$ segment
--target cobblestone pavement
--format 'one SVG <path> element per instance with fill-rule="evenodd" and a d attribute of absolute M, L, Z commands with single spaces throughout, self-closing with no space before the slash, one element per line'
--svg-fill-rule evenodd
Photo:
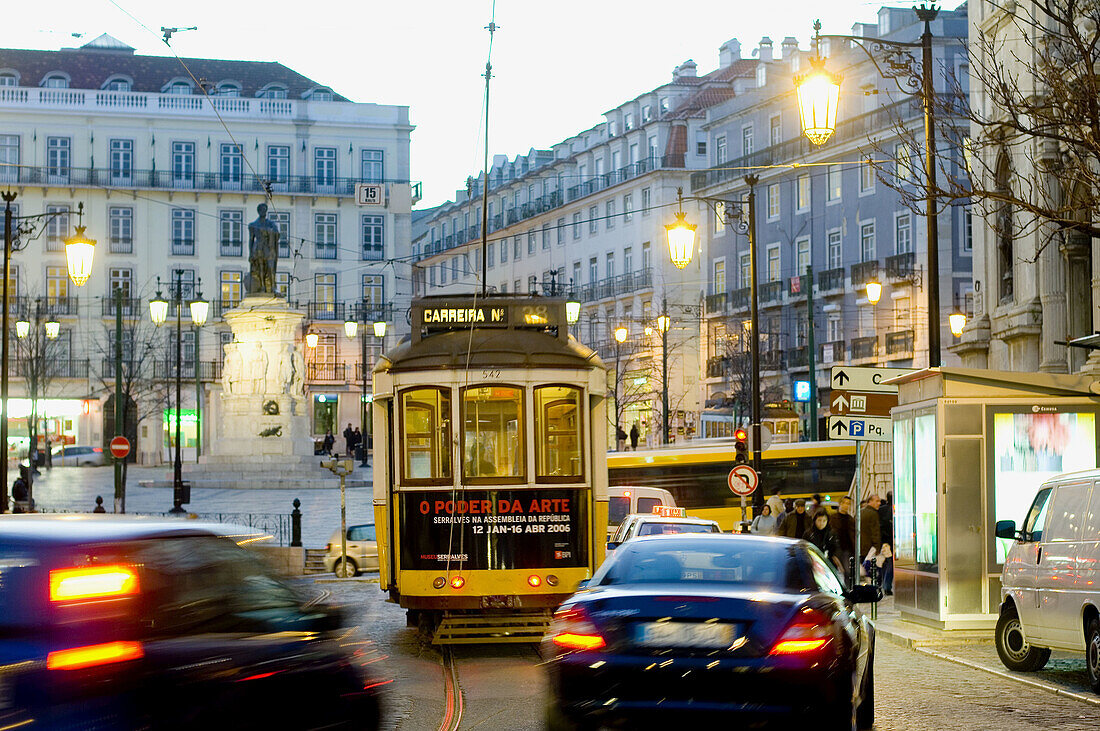
<path fill-rule="evenodd" d="M 269 513 L 290 514 L 295 497 L 301 501 L 304 546 L 308 548 L 323 547 L 333 532 L 339 530 L 339 489 L 315 488 L 298 490 L 284 489 L 261 490 L 193 488 L 188 510 L 204 513 Z M 42 472 L 34 481 L 34 500 L 41 510 L 91 512 L 97 495 L 104 497 L 104 506 L 110 513 L 113 503 L 113 470 L 110 466 L 98 467 L 56 467 Z M 168 511 L 172 506 L 172 488 L 141 488 L 139 480 L 164 480 L 170 473 L 166 468 L 132 467 L 128 468 L 126 502 L 127 513 L 156 513 Z M 349 524 L 373 522 L 373 493 L 371 488 L 347 488 L 347 518 Z"/>
<path fill-rule="evenodd" d="M 876 731 L 965 731 L 989 729 L 1082 731 L 1100 726 L 1099 707 L 882 641 L 876 647 Z M 329 581 L 313 585 L 331 592 L 333 601 L 343 604 L 356 624 L 359 641 L 367 641 L 373 668 L 392 683 L 387 685 L 386 728 L 404 730 L 437 729 L 444 713 L 442 664 L 439 651 L 419 641 L 414 630 L 405 627 L 404 612 L 397 606 L 386 602 L 376 583 L 357 581 Z M 466 714 L 461 729 L 543 729 L 542 715 L 545 687 L 537 656 L 528 645 L 457 648 L 459 681 L 466 698 Z M 1077 673 L 1073 666 L 1058 661 L 1051 673 Z M 950 648 L 950 652 L 971 651 L 978 657 L 984 647 Z"/>

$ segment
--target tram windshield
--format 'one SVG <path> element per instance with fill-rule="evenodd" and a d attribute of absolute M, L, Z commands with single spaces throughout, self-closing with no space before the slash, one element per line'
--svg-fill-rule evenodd
<path fill-rule="evenodd" d="M 524 441 L 522 432 L 523 416 L 523 388 L 493 385 L 463 388 L 463 477 L 481 482 L 520 482 L 525 480 Z"/>
<path fill-rule="evenodd" d="M 451 481 L 450 436 L 450 390 L 430 387 L 406 390 L 402 393 L 401 402 L 405 434 L 403 475 L 406 480 L 431 482 Z"/>
<path fill-rule="evenodd" d="M 553 482 L 583 480 L 581 406 L 581 390 L 565 386 L 542 386 L 534 389 L 536 444 L 536 473 L 538 482 Z"/>

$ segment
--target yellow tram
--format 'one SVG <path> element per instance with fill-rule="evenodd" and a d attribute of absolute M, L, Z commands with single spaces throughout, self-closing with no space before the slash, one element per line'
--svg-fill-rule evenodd
<path fill-rule="evenodd" d="M 539 640 L 555 607 L 602 562 L 607 515 L 606 369 L 595 353 L 569 337 L 564 299 L 489 295 L 424 297 L 412 301 L 410 338 L 381 358 L 373 373 L 374 501 L 382 588 L 408 612 L 409 623 L 432 633 L 437 643 Z"/>

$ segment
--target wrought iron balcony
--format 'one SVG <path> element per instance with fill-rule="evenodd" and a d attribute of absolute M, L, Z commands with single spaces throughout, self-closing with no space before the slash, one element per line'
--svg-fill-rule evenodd
<path fill-rule="evenodd" d="M 112 236 L 109 241 L 109 253 L 132 253 L 133 249 L 133 241 L 131 237 L 114 237 Z"/>
<path fill-rule="evenodd" d="M 820 291 L 825 294 L 844 292 L 843 291 L 845 287 L 846 269 L 842 267 L 822 271 L 817 275 L 816 280 Z"/>
<path fill-rule="evenodd" d="M 312 301 L 307 304 L 307 316 L 309 320 L 326 321 L 343 321 L 345 314 L 345 304 L 341 302 L 314 302 Z"/>
<path fill-rule="evenodd" d="M 851 287 L 858 288 L 863 286 L 868 282 L 878 277 L 879 267 L 879 262 L 876 260 L 870 260 L 851 265 Z"/>
<path fill-rule="evenodd" d="M 705 301 L 706 312 L 708 315 L 722 313 L 726 312 L 729 298 L 728 293 L 724 292 L 723 293 L 708 295 Z"/>
<path fill-rule="evenodd" d="M 912 357 L 914 346 L 914 330 L 908 329 L 906 330 L 888 332 L 885 337 L 885 346 L 887 355 L 897 357 Z"/>
<path fill-rule="evenodd" d="M 734 311 L 749 310 L 749 302 L 750 288 L 744 287 L 730 292 L 730 308 Z"/>
<path fill-rule="evenodd" d="M 759 286 L 759 295 L 762 304 L 778 304 L 782 301 L 783 281 L 771 281 L 766 282 Z"/>
<path fill-rule="evenodd" d="M 915 271 L 915 256 L 913 252 L 908 252 L 889 256 L 885 260 L 886 277 L 897 280 L 911 278 Z"/>
<path fill-rule="evenodd" d="M 801 275 L 788 278 L 788 296 L 792 299 L 801 299 L 806 297 L 806 287 L 807 283 L 805 275 Z"/>
<path fill-rule="evenodd" d="M 763 371 L 778 371 L 784 369 L 784 355 L 785 351 L 780 349 L 774 349 L 761 352 L 760 357 L 760 366 Z"/>
<path fill-rule="evenodd" d="M 706 367 L 706 376 L 709 378 L 725 378 L 729 373 L 732 367 L 732 359 L 727 356 L 714 356 L 707 359 Z"/>
<path fill-rule="evenodd" d="M 220 242 L 219 251 L 219 256 L 232 257 L 239 257 L 243 255 L 243 241 L 223 241 Z"/>
<path fill-rule="evenodd" d="M 306 373 L 308 381 L 337 381 L 342 382 L 346 380 L 346 375 L 347 371 L 345 363 L 338 362 L 330 363 L 322 363 L 306 362 Z"/>
<path fill-rule="evenodd" d="M 141 298 L 124 298 L 121 302 L 121 311 L 124 316 L 129 317 L 142 316 L 144 313 L 142 309 L 142 302 Z M 116 303 L 114 297 L 105 297 L 101 302 L 101 312 L 104 317 L 114 317 L 116 313 Z"/>
<path fill-rule="evenodd" d="M 843 362 L 846 357 L 846 344 L 844 340 L 838 341 L 831 341 L 823 343 L 818 346 L 819 363 L 824 364 Z"/>
<path fill-rule="evenodd" d="M 355 302 L 349 304 L 348 310 L 350 318 L 358 322 L 369 323 L 381 321 L 391 322 L 393 318 L 393 307 L 392 303 L 378 304 L 367 302 Z"/>
<path fill-rule="evenodd" d="M 36 367 L 32 366 L 28 369 L 29 361 L 19 360 L 14 357 L 8 364 L 8 377 L 25 379 L 31 377 L 37 377 L 40 382 L 44 379 L 86 379 L 89 374 L 89 360 L 71 359 L 60 360 L 52 359 L 38 363 Z"/>
<path fill-rule="evenodd" d="M 856 338 L 852 340 L 851 349 L 851 358 L 853 361 L 877 357 L 879 350 L 879 339 L 877 335 L 872 336 Z"/>
<path fill-rule="evenodd" d="M 787 350 L 787 364 L 789 369 L 799 369 L 808 367 L 808 346 L 799 346 Z"/>

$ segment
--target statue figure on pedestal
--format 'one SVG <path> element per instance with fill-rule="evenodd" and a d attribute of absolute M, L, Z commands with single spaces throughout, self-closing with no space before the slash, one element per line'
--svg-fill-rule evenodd
<path fill-rule="evenodd" d="M 302 397 L 304 393 L 304 389 L 305 367 L 304 358 L 299 348 L 295 347 L 293 350 L 293 369 L 294 373 L 291 385 L 291 392 L 293 396 Z"/>
<path fill-rule="evenodd" d="M 249 373 L 251 380 L 251 392 L 254 394 L 263 394 L 266 390 L 266 380 L 268 365 L 268 357 L 263 348 L 261 343 L 257 342 L 249 364 Z"/>
<path fill-rule="evenodd" d="M 225 346 L 225 357 L 223 369 L 223 381 L 225 385 L 225 392 L 230 395 L 242 393 L 242 373 L 243 361 L 237 343 L 230 343 Z"/>
<path fill-rule="evenodd" d="M 262 203 L 257 206 L 258 218 L 248 225 L 250 273 L 248 288 L 248 294 L 276 294 L 275 284 L 280 232 L 276 224 L 267 218 L 268 207 L 266 203 Z"/>
<path fill-rule="evenodd" d="M 292 352 L 293 348 L 284 348 L 279 358 L 278 371 L 279 393 L 291 394 L 293 390 L 294 373 L 294 369 Z"/>

